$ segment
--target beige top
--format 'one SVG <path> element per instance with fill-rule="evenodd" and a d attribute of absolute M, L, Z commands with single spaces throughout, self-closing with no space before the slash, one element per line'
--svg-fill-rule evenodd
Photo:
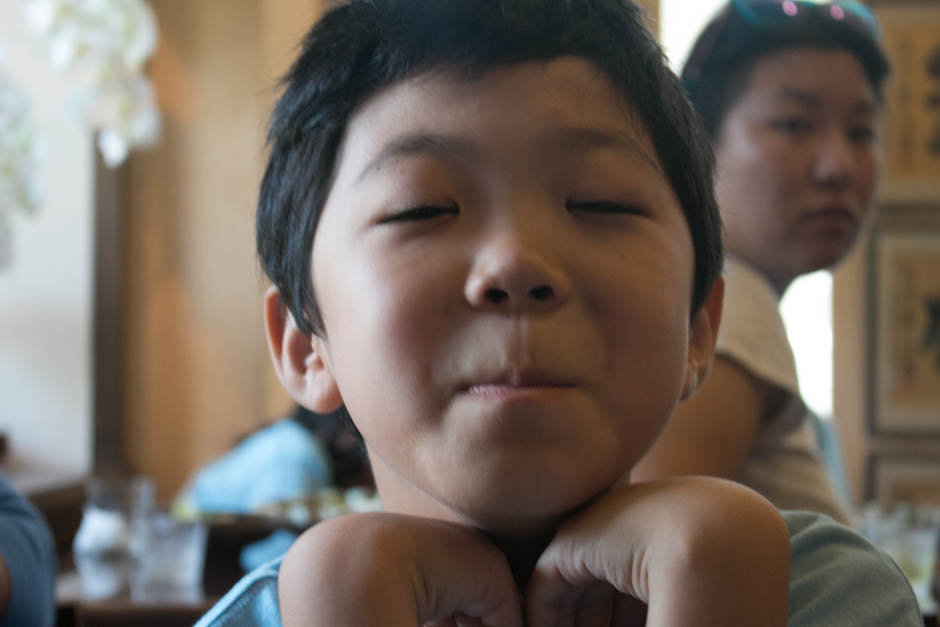
<path fill-rule="evenodd" d="M 718 338 L 718 353 L 734 361 L 754 376 L 788 392 L 789 400 L 779 412 L 763 417 L 757 441 L 746 459 L 738 480 L 763 495 L 780 509 L 808 510 L 827 514 L 839 522 L 848 523 L 849 517 L 820 456 L 810 416 L 800 395 L 794 358 L 779 311 L 779 298 L 770 283 L 751 267 L 729 258 L 725 267 L 726 288 L 722 321 Z"/>

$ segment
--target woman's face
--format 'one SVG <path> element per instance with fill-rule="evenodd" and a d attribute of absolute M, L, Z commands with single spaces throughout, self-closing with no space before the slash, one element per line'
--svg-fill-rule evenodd
<path fill-rule="evenodd" d="M 718 163 L 716 191 L 726 231 L 726 247 L 734 255 L 755 267 L 782 292 L 796 276 L 835 265 L 849 251 L 871 214 L 881 162 L 879 148 L 879 104 L 859 61 L 849 52 L 806 47 L 788 49 L 765 56 L 752 66 L 745 91 L 727 112 L 715 140 Z"/>

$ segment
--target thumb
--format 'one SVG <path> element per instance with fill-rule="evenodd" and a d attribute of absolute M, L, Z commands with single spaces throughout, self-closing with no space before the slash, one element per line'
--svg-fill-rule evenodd
<path fill-rule="evenodd" d="M 490 627 L 523 627 L 522 612 L 518 591 L 505 555 L 477 531 L 445 523 L 429 522 L 421 540 L 424 545 L 414 571 L 417 612 L 421 621 L 430 625 L 456 625 L 460 627 L 475 625 Z"/>
<path fill-rule="evenodd" d="M 610 568 L 607 563 L 615 555 L 601 556 L 588 551 L 581 551 L 576 547 L 564 540 L 552 544 L 541 557 L 527 586 L 525 604 L 529 627 L 606 627 L 613 625 L 620 627 L 645 625 L 646 604 L 632 596 L 632 586 L 624 584 L 622 577 L 610 577 L 604 573 Z M 617 582 L 622 589 L 618 590 L 613 581 Z"/>

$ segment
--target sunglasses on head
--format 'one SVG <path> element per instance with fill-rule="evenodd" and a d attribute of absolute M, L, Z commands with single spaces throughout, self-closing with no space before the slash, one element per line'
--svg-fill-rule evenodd
<path fill-rule="evenodd" d="M 700 75 L 716 51 L 724 46 L 722 41 L 726 31 L 733 28 L 730 24 L 735 21 L 749 25 L 757 31 L 774 32 L 796 32 L 801 29 L 828 24 L 836 24 L 841 28 L 877 42 L 881 38 L 877 19 L 871 11 L 861 3 L 849 0 L 819 3 L 808 0 L 731 0 L 721 25 L 712 32 L 696 46 L 683 71 L 683 79 L 687 89 L 691 91 L 697 88 Z"/>
<path fill-rule="evenodd" d="M 790 28 L 802 25 L 826 22 L 838 22 L 876 39 L 880 36 L 877 19 L 867 7 L 859 2 L 847 0 L 835 2 L 814 2 L 806 0 L 732 0 L 731 5 L 740 16 L 753 25 L 766 28 Z"/>

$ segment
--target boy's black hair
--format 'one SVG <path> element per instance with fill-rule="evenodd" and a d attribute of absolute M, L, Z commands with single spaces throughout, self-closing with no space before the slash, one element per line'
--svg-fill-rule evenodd
<path fill-rule="evenodd" d="M 323 334 L 312 283 L 311 256 L 314 232 L 333 180 L 338 149 L 352 111 L 380 89 L 431 70 L 452 70 L 472 78 L 494 68 L 522 62 L 572 55 L 587 59 L 605 72 L 648 131 L 660 162 L 683 209 L 694 242 L 695 274 L 692 298 L 693 312 L 701 306 L 722 267 L 721 224 L 713 194 L 714 160 L 707 135 L 687 101 L 678 78 L 668 69 L 660 48 L 643 24 L 644 13 L 631 0 L 352 0 L 330 9 L 305 37 L 299 57 L 284 79 L 285 90 L 272 115 L 268 138 L 270 157 L 261 186 L 257 216 L 257 247 L 263 267 L 303 332 Z"/>
<path fill-rule="evenodd" d="M 682 80 L 693 105 L 701 117 L 710 136 L 716 138 L 724 117 L 745 91 L 752 69 L 757 61 L 770 54 L 790 48 L 801 47 L 844 51 L 854 55 L 861 65 L 878 101 L 882 100 L 884 83 L 890 72 L 890 64 L 873 33 L 852 20 L 825 19 L 825 13 L 820 13 L 820 18 L 787 25 L 785 21 L 772 24 L 756 24 L 749 20 L 736 9 L 734 2 L 730 2 L 710 21 L 697 38 L 681 73 Z"/>

